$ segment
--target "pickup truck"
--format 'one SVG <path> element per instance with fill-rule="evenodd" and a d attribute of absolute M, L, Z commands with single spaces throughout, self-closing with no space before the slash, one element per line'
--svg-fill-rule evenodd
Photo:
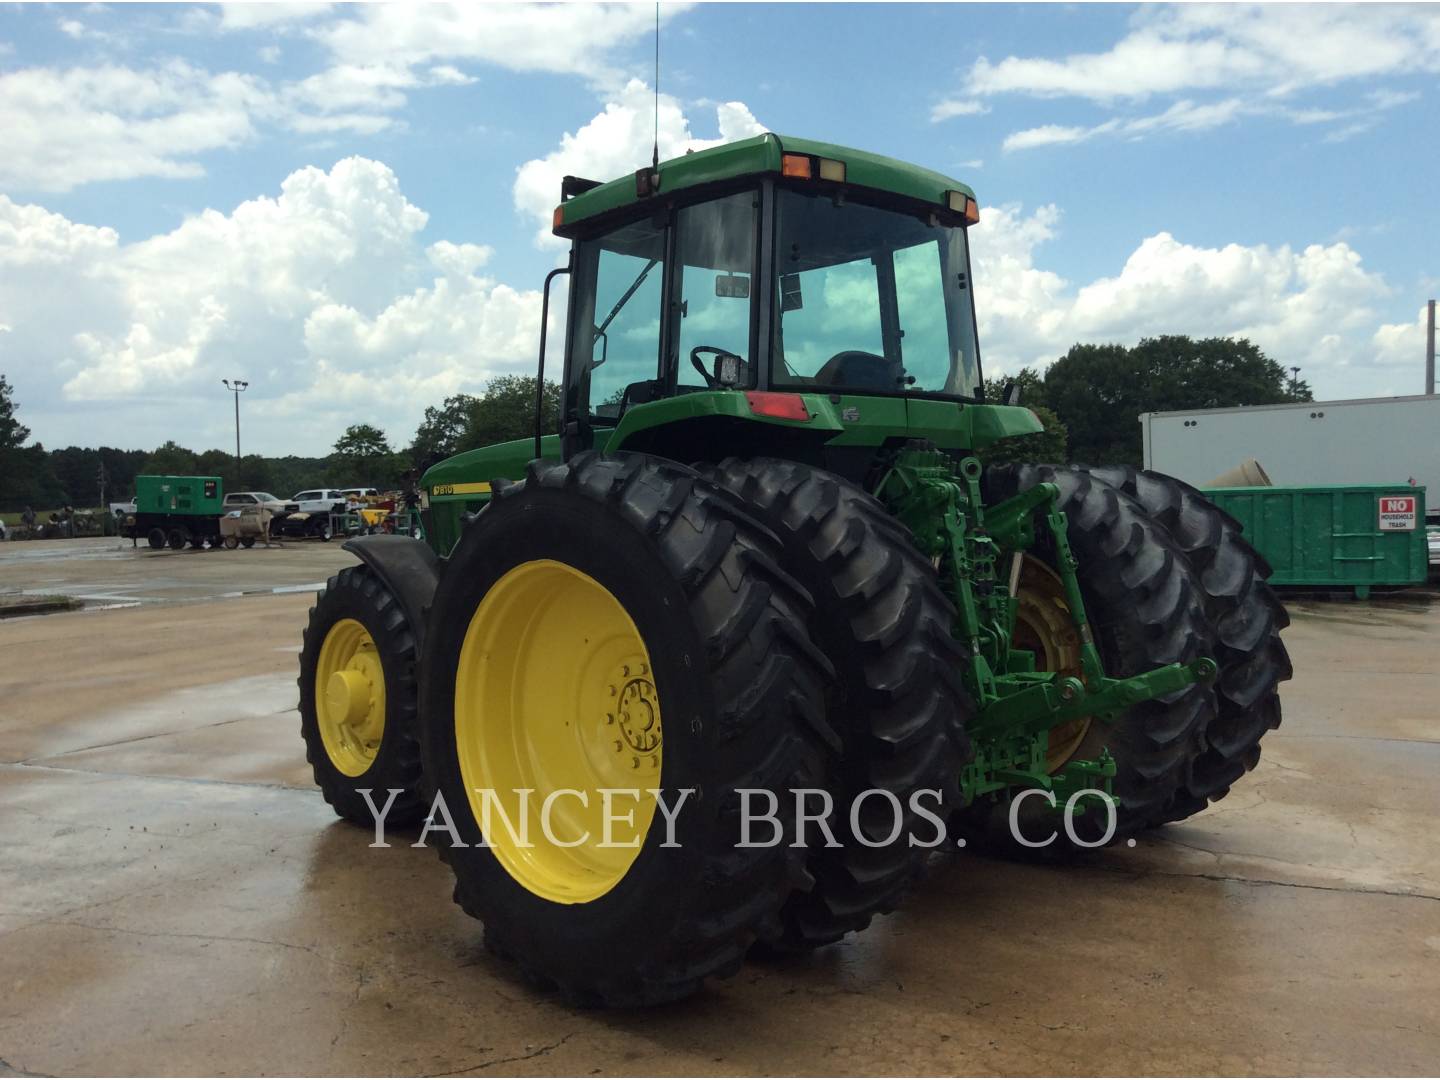
<path fill-rule="evenodd" d="M 283 515 L 272 520 L 271 533 L 293 537 L 316 537 L 328 541 L 333 534 L 330 514 L 344 514 L 348 505 L 346 496 L 339 489 L 309 489 L 296 494 L 284 504 Z"/>

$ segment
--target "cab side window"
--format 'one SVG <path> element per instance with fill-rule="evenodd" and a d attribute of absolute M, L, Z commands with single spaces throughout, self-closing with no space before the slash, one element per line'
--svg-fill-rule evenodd
<path fill-rule="evenodd" d="M 591 415 L 602 421 L 617 419 L 625 405 L 651 400 L 659 387 L 661 300 L 664 280 L 665 224 L 648 221 L 629 223 L 600 238 L 578 245 L 575 322 L 572 338 L 572 392 L 580 394 Z"/>

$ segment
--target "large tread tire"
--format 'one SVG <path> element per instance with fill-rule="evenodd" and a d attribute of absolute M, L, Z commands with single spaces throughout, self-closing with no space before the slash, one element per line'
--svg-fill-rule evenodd
<path fill-rule="evenodd" d="M 376 819 L 361 790 L 368 790 L 376 808 L 383 810 L 392 790 L 399 790 L 385 819 L 386 827 L 413 823 L 423 818 L 427 804 L 423 799 L 417 712 L 418 654 L 415 635 L 399 601 L 372 570 L 362 565 L 348 567 L 331 576 L 310 612 L 300 655 L 299 685 L 301 734 L 316 783 L 326 801 L 342 819 L 373 828 Z M 320 650 L 331 627 L 342 618 L 360 621 L 376 645 L 384 675 L 386 702 L 384 727 L 376 757 L 367 770 L 359 776 L 347 776 L 332 761 L 319 731 L 316 707 L 316 673 Z"/>
<path fill-rule="evenodd" d="M 993 504 L 1046 481 L 1060 488 L 1056 506 L 1067 515 L 1069 543 L 1079 564 L 1079 580 L 1091 628 L 1108 674 L 1126 677 L 1175 662 L 1187 662 L 1215 654 L 1214 634 L 1205 615 L 1200 583 L 1183 552 L 1134 498 L 1080 471 L 1041 465 L 998 465 L 987 468 L 982 481 L 986 504 Z M 1120 801 L 1111 844 L 1164 819 L 1192 781 L 1193 764 L 1203 749 L 1203 735 L 1216 713 L 1214 687 L 1198 684 L 1131 708 L 1112 724 L 1095 723 L 1073 757 L 1092 757 L 1104 745 L 1116 759 L 1115 793 Z M 1094 842 L 1101 815 L 1092 812 L 1076 822 L 1076 832 L 1087 845 Z M 990 808 L 1005 818 L 987 822 L 986 834 L 1009 837 L 1008 803 Z M 1053 565 L 1055 555 L 1043 528 L 1033 553 Z M 1063 829 L 1050 849 L 1034 849 L 1041 854 L 1063 853 L 1070 846 Z M 1024 851 L 1017 842 L 1006 850 Z"/>
<path fill-rule="evenodd" d="M 1161 473 L 1126 466 L 1086 467 L 1090 475 L 1128 493 L 1164 526 L 1189 560 L 1201 582 L 1207 615 L 1215 629 L 1218 650 L 1217 713 L 1205 732 L 1205 750 L 1196 760 L 1192 776 L 1163 820 L 1173 821 L 1188 817 L 1228 794 L 1230 786 L 1258 763 L 1263 736 L 1282 722 L 1278 686 L 1293 675 L 1291 663 L 1279 633 L 1289 624 L 1288 613 L 1267 582 L 1271 567 L 1243 537 L 1240 524 L 1191 485 Z"/>
<path fill-rule="evenodd" d="M 837 673 L 827 688 L 827 713 L 844 742 L 842 752 L 830 765 L 828 788 L 837 809 L 829 821 L 840 847 L 825 846 L 822 836 L 812 836 L 807 864 L 816 887 L 793 896 L 782 911 L 783 934 L 775 944 L 783 951 L 802 951 L 835 942 L 897 906 L 907 886 L 919 876 L 934 840 L 934 827 L 911 810 L 918 793 L 922 804 L 942 817 L 959 805 L 959 778 L 970 753 L 965 728 L 974 706 L 961 681 L 966 650 L 950 635 L 955 615 L 932 567 L 914 545 L 909 532 L 872 495 L 836 475 L 791 460 L 731 458 L 704 470 L 782 539 L 785 569 L 810 591 L 816 603 L 809 630 Z M 874 790 L 893 793 L 904 813 L 897 833 L 893 807 L 885 798 L 867 797 L 858 836 L 848 810 L 861 793 Z M 893 834 L 886 846 L 869 846 Z"/>
<path fill-rule="evenodd" d="M 775 538 L 727 496 L 686 466 L 638 454 L 604 456 L 586 452 L 563 464 L 532 461 L 520 483 L 495 482 L 493 501 L 469 523 L 446 565 L 427 627 L 422 688 L 422 746 L 427 784 L 445 800 L 464 848 L 444 841 L 438 851 L 456 874 L 455 901 L 485 925 L 486 947 L 517 964 L 532 981 L 576 1005 L 638 1007 L 681 998 L 698 990 L 706 978 L 734 975 L 754 941 L 779 937 L 779 910 L 794 890 L 807 885 L 803 849 L 793 846 L 793 816 L 782 811 L 780 844 L 739 848 L 741 789 L 769 789 L 786 805 L 792 789 L 819 787 L 825 757 L 839 742 L 824 718 L 823 685 L 833 672 L 807 632 L 810 598 L 781 568 Z M 660 786 L 667 792 L 696 789 L 675 820 L 676 846 L 662 846 L 665 829 L 652 825 L 633 862 L 606 892 L 586 902 L 560 903 L 544 898 L 513 877 L 482 839 L 462 778 L 456 745 L 455 690 L 461 645 L 478 606 L 492 586 L 516 566 L 551 559 L 579 570 L 608 589 L 629 615 L 649 654 L 664 723 Z M 556 657 L 557 679 L 567 669 Z"/>

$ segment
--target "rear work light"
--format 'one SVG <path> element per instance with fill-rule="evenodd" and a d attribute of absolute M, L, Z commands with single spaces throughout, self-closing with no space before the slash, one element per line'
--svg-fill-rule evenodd
<path fill-rule="evenodd" d="M 783 176 L 798 179 L 818 179 L 829 182 L 844 183 L 846 179 L 846 164 L 840 160 L 813 157 L 796 153 L 786 153 L 782 155 L 781 172 Z"/>
<path fill-rule="evenodd" d="M 812 165 L 811 160 L 808 156 L 797 154 L 783 154 L 782 159 L 782 167 L 781 171 L 783 176 L 802 179 L 812 179 Z"/>
<path fill-rule="evenodd" d="M 748 391 L 745 396 L 751 411 L 754 415 L 791 420 L 808 421 L 811 417 L 801 395 L 791 393 Z"/>
<path fill-rule="evenodd" d="M 946 199 L 947 205 L 950 210 L 962 216 L 967 224 L 976 224 L 979 220 L 979 210 L 976 200 L 962 192 L 956 191 L 948 191 Z"/>

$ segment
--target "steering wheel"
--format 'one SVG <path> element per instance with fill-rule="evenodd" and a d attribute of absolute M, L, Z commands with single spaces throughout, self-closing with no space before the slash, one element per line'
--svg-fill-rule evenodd
<path fill-rule="evenodd" d="M 726 349 L 705 345 L 701 345 L 693 348 L 690 353 L 690 360 L 692 365 L 705 382 L 707 388 L 713 389 L 722 384 L 705 366 L 700 359 L 700 354 L 714 354 L 717 359 L 721 357 L 733 357 L 742 364 L 744 359 Z"/>

